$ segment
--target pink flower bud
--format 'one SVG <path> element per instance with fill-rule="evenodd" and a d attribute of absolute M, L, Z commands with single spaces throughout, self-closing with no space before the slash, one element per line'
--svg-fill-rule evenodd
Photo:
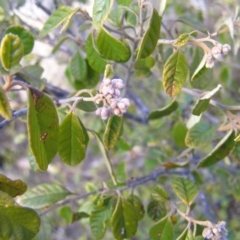
<path fill-rule="evenodd" d="M 128 98 L 123 98 L 122 97 L 121 102 L 123 102 L 127 108 L 128 107 L 130 106 L 130 102 Z"/>
<path fill-rule="evenodd" d="M 115 89 L 114 91 L 114 95 L 117 97 L 118 97 L 122 94 L 121 93 L 119 89 Z"/>
<path fill-rule="evenodd" d="M 211 51 L 213 55 L 220 54 L 221 54 L 222 50 L 222 46 L 221 48 L 217 45 L 215 46 L 211 49 Z"/>
<path fill-rule="evenodd" d="M 103 106 L 101 113 L 101 118 L 104 120 L 108 119 L 110 115 L 110 112 L 108 108 L 104 107 Z"/>
<path fill-rule="evenodd" d="M 119 102 L 115 101 L 112 101 L 110 105 L 111 109 L 115 109 L 117 107 L 117 103 Z"/>
<path fill-rule="evenodd" d="M 106 86 L 110 85 L 111 81 L 111 79 L 106 78 L 102 80 L 104 81 L 103 82 L 105 86 Z"/>
<path fill-rule="evenodd" d="M 126 107 L 125 103 L 120 100 L 117 104 L 118 108 L 123 109 L 127 108 Z"/>
<path fill-rule="evenodd" d="M 222 48 L 222 54 L 224 54 L 224 55 L 228 54 L 231 49 L 231 46 L 227 44 L 224 44 Z"/>
<path fill-rule="evenodd" d="M 114 110 L 114 114 L 118 116 L 122 116 L 123 115 L 121 111 L 119 110 L 121 109 L 115 108 Z"/>
<path fill-rule="evenodd" d="M 96 115 L 100 116 L 101 114 L 102 108 L 98 108 L 95 112 Z"/>

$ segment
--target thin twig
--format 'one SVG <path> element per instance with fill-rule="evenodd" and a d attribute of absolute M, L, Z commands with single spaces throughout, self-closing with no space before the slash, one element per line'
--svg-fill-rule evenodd
<path fill-rule="evenodd" d="M 109 189 L 109 191 L 117 191 L 122 192 L 127 190 L 144 184 L 151 181 L 156 181 L 159 176 L 162 175 L 169 175 L 167 174 L 176 175 L 188 175 L 189 171 L 188 170 L 184 170 L 180 171 L 172 170 L 159 169 L 159 170 L 152 172 L 149 174 L 145 176 L 141 177 L 131 180 L 128 181 L 126 186 L 117 188 L 115 189 Z M 99 193 L 103 191 L 107 192 L 107 189 L 101 188 L 88 193 L 83 194 L 75 195 L 59 202 L 53 205 L 47 209 L 39 213 L 39 216 L 45 215 L 47 213 L 55 209 L 67 204 L 84 199 L 92 195 Z"/>

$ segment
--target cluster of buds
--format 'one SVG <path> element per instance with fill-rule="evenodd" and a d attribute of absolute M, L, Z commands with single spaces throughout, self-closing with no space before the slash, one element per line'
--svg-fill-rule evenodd
<path fill-rule="evenodd" d="M 217 223 L 217 224 L 210 227 L 205 228 L 203 231 L 202 236 L 207 239 L 218 240 L 224 240 L 228 239 L 226 237 L 228 233 L 227 229 L 225 228 L 226 224 L 226 222 L 222 221 L 220 222 Z"/>
<path fill-rule="evenodd" d="M 125 86 L 122 79 L 113 79 L 105 78 L 102 83 L 99 89 L 98 94 L 98 98 L 96 101 L 97 105 L 98 104 L 103 101 L 103 107 L 98 108 L 96 111 L 96 115 L 100 116 L 104 120 L 108 119 L 109 117 L 113 115 L 121 116 L 128 110 L 126 109 L 130 106 L 130 102 L 129 99 L 125 98 L 120 98 L 121 93 L 121 89 Z"/>
<path fill-rule="evenodd" d="M 211 53 L 208 53 L 206 58 L 206 62 L 205 64 L 206 68 L 212 68 L 214 65 L 214 59 L 221 61 L 223 59 L 223 55 L 224 55 L 228 54 L 231 49 L 231 46 L 227 44 L 221 45 L 223 44 L 217 43 L 216 43 L 211 50 Z"/>

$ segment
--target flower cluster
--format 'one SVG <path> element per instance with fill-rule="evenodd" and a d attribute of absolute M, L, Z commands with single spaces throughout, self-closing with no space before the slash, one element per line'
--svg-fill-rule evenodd
<path fill-rule="evenodd" d="M 122 79 L 113 79 L 105 78 L 102 83 L 99 89 L 98 95 L 99 97 L 96 102 L 98 104 L 103 101 L 103 107 L 98 108 L 96 111 L 96 115 L 100 116 L 104 120 L 108 119 L 110 116 L 114 115 L 121 116 L 126 112 L 128 107 L 130 106 L 130 102 L 129 99 L 125 98 L 120 98 L 121 93 L 121 89 L 125 86 Z"/>
<path fill-rule="evenodd" d="M 206 68 L 212 68 L 214 65 L 214 59 L 219 60 L 219 61 L 223 59 L 223 55 L 224 55 L 228 54 L 231 49 L 231 46 L 227 44 L 221 45 L 223 44 L 218 43 L 216 44 L 215 44 L 211 50 L 211 53 L 208 53 L 206 58 L 206 62 L 205 64 Z"/>
<path fill-rule="evenodd" d="M 208 227 L 203 230 L 202 236 L 207 239 L 219 240 L 223 240 L 227 239 L 226 237 L 228 233 L 227 229 L 225 228 L 226 224 L 226 222 L 222 221 L 220 222 L 219 222 L 215 225 L 211 226 L 213 227 Z"/>

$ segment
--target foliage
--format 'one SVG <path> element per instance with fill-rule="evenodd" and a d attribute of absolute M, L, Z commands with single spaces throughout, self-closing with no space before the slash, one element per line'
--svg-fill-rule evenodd
<path fill-rule="evenodd" d="M 7 157 L 6 148 L 11 148 L 9 156 L 18 162 L 23 153 L 11 145 L 11 138 L 2 139 L 1 136 L 9 135 L 16 143 L 19 129 L 10 134 L 11 126 L 20 122 L 21 118 L 27 131 L 28 157 L 33 176 L 41 179 L 38 184 L 22 175 L 21 179 L 13 180 L 9 173 L 0 174 L 0 239 L 6 240 L 51 239 L 53 235 L 51 221 L 59 208 L 57 225 L 80 224 L 79 237 L 102 239 L 151 239 L 155 240 L 188 239 L 221 239 L 229 234 L 229 240 L 240 234 L 238 219 L 240 192 L 240 168 L 239 157 L 240 121 L 238 113 L 240 108 L 237 104 L 238 90 L 240 33 L 239 6 L 231 0 L 225 3 L 207 3 L 197 6 L 191 0 L 183 4 L 173 1 L 95 0 L 91 9 L 86 10 L 82 1 L 62 1 L 54 1 L 54 6 L 43 5 L 42 1 L 31 2 L 37 10 L 48 15 L 40 29 L 26 21 L 21 9 L 28 7 L 23 0 L 17 3 L 13 1 L 0 1 L 0 115 L 0 140 L 1 144 L 0 159 Z M 43 62 L 49 58 L 54 58 L 57 70 L 65 66 L 64 75 L 60 81 L 45 71 Z M 49 54 L 44 55 L 45 49 L 36 49 L 37 43 L 52 46 Z M 50 176 L 51 182 L 43 177 Z M 58 172 L 54 176 L 54 166 Z M 71 183 L 66 183 L 70 175 Z M 221 10 L 222 18 L 217 15 Z M 98 166 L 94 168 L 94 160 Z"/>

